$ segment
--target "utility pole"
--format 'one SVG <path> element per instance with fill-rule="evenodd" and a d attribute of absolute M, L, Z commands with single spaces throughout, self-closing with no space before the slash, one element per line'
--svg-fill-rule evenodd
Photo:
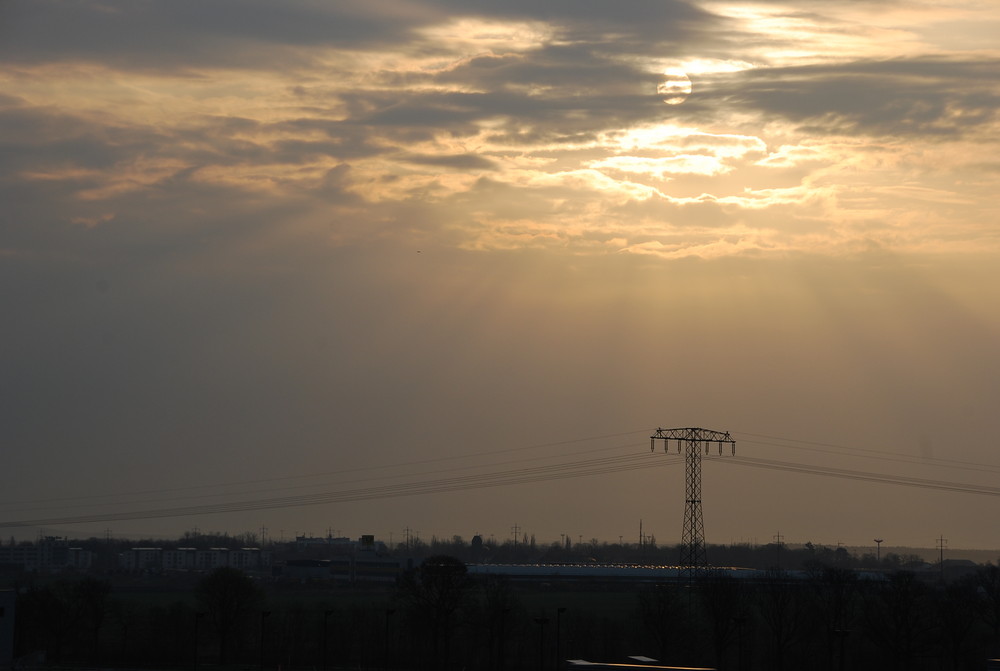
<path fill-rule="evenodd" d="M 943 552 L 947 545 L 947 539 L 944 539 L 942 534 L 937 540 L 936 538 L 937 546 L 939 550 L 939 562 L 941 577 L 941 581 L 944 582 L 945 576 L 945 567 L 943 559 Z"/>
<path fill-rule="evenodd" d="M 735 454 L 735 442 L 728 432 L 721 432 L 700 428 L 682 428 L 666 429 L 658 428 L 651 438 L 651 451 L 655 450 L 655 440 L 664 440 L 664 451 L 669 452 L 670 440 L 677 441 L 678 454 L 684 444 L 686 475 L 686 498 L 682 538 L 681 565 L 693 569 L 706 567 L 708 563 L 705 544 L 704 529 L 701 501 L 701 464 L 702 456 L 701 447 L 703 443 L 707 454 L 710 443 L 717 443 L 721 457 L 724 443 L 730 445 L 732 454 Z"/>

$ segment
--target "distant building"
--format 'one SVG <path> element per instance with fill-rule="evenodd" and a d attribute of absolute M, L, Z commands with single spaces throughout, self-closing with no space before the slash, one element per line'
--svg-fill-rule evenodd
<path fill-rule="evenodd" d="M 79 570 L 86 571 L 92 569 L 94 562 L 94 553 L 86 549 L 75 547 L 69 547 L 67 557 L 68 562 L 67 566 Z"/>
<path fill-rule="evenodd" d="M 285 578 L 302 581 L 321 580 L 327 580 L 331 579 L 331 560 L 301 559 L 293 559 L 286 561 L 281 568 L 280 575 Z"/>
<path fill-rule="evenodd" d="M 297 537 L 295 546 L 298 556 L 290 557 L 280 566 L 275 567 L 275 575 L 288 579 L 299 580 L 332 580 L 340 582 L 393 582 L 402 571 L 402 562 L 398 559 L 386 556 L 387 548 L 383 543 L 375 541 L 374 535 L 363 535 L 356 541 L 346 538 L 328 538 Z"/>
<path fill-rule="evenodd" d="M 325 537 L 297 536 L 295 540 L 295 550 L 300 553 L 307 553 L 315 551 L 332 556 L 350 554 L 356 551 L 372 551 L 384 554 L 389 549 L 380 541 L 376 541 L 373 535 L 362 535 L 357 541 L 347 537 L 337 537 L 329 536 Z"/>
<path fill-rule="evenodd" d="M 158 571 L 162 565 L 162 548 L 148 548 L 132 548 L 131 550 L 121 553 L 119 561 L 119 567 L 124 570 L 130 572 L 151 572 Z"/>
<path fill-rule="evenodd" d="M 24 543 L 12 545 L 0 546 L 0 565 L 17 570 L 35 572 L 57 572 L 67 570 L 87 570 L 93 565 L 94 557 L 92 551 L 70 547 L 68 539 L 56 537 L 45 537 L 34 543 Z"/>
<path fill-rule="evenodd" d="M 402 563 L 398 559 L 375 557 L 367 557 L 358 555 L 354 559 L 351 578 L 352 582 L 394 582 L 402 571 Z"/>
<path fill-rule="evenodd" d="M 404 568 L 400 559 L 359 555 L 331 559 L 289 559 L 281 566 L 276 568 L 276 575 L 286 579 L 305 581 L 310 580 L 328 580 L 353 583 L 388 582 L 395 581 Z"/>
<path fill-rule="evenodd" d="M 262 551 L 258 548 L 240 548 L 242 549 L 229 551 L 229 566 L 243 570 L 255 570 L 265 568 L 262 559 Z"/>
<path fill-rule="evenodd" d="M 271 563 L 271 553 L 257 548 L 242 548 L 238 550 L 231 550 L 227 548 L 211 548 L 203 551 L 193 548 L 179 548 L 175 550 L 164 550 L 160 548 L 133 548 L 119 554 L 119 568 L 128 572 L 199 571 L 208 571 L 223 567 L 229 567 L 247 571 L 257 571 L 270 569 Z"/>
<path fill-rule="evenodd" d="M 165 571 L 187 571 L 194 570 L 197 566 L 197 549 L 193 548 L 179 548 L 172 550 L 166 550 L 162 551 L 162 569 Z"/>

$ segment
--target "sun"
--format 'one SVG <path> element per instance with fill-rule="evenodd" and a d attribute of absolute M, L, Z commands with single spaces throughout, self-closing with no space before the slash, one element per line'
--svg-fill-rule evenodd
<path fill-rule="evenodd" d="M 666 104 L 675 105 L 683 103 L 692 91 L 692 83 L 686 73 L 680 70 L 673 69 L 669 69 L 664 72 L 664 80 L 657 87 L 657 93 L 662 96 Z"/>

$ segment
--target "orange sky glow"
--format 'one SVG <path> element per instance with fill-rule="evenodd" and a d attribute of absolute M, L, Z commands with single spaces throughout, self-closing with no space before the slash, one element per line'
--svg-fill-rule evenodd
<path fill-rule="evenodd" d="M 1000 153 L 1000 6 L 989 0 L 883 2 L 654 0 L 470 3 L 453 0 L 373 0 L 367 3 L 126 1 L 13 0 L 0 5 L 0 353 L 0 436 L 6 448 L 0 532 L 18 535 L 177 535 L 190 528 L 387 537 L 408 527 L 429 536 L 508 536 L 513 524 L 544 541 L 569 537 L 636 540 L 640 518 L 661 543 L 680 541 L 684 468 L 647 448 L 656 427 L 700 426 L 733 433 L 741 459 L 705 463 L 705 521 L 708 543 L 767 542 L 778 532 L 789 542 L 930 546 L 942 534 L 952 547 L 999 549 L 996 437 L 1000 432 Z"/>

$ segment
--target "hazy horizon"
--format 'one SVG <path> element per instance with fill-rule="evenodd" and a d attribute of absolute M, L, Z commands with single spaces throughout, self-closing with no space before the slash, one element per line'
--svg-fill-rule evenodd
<path fill-rule="evenodd" d="M 854 557 L 861 558 L 867 555 L 886 557 L 894 553 L 904 558 L 914 555 L 931 564 L 936 564 L 942 555 L 939 537 L 933 545 L 917 546 L 878 544 L 871 542 L 867 544 L 853 545 L 807 541 L 788 543 L 781 533 L 768 540 L 738 540 L 729 542 L 707 543 L 710 560 L 715 557 L 714 547 L 726 549 L 744 547 L 756 550 L 774 548 L 780 535 L 782 550 L 803 551 L 809 544 L 818 549 L 843 549 Z M 569 539 L 571 549 L 589 549 L 597 541 L 596 546 L 620 547 L 639 550 L 638 538 L 581 539 L 577 537 L 540 538 L 521 533 L 521 525 L 514 525 L 506 537 L 479 536 L 487 548 L 510 547 L 513 543 L 513 531 L 516 526 L 519 532 L 517 546 L 532 545 L 540 552 L 555 546 L 562 547 Z M 244 536 L 259 535 L 261 530 L 236 533 L 223 530 L 210 531 L 198 527 L 187 530 L 180 536 L 149 536 L 83 535 L 70 533 L 65 536 L 54 536 L 58 541 L 73 542 L 97 541 L 103 544 L 108 540 L 120 542 L 140 542 L 144 541 L 167 544 L 196 543 L 199 536 L 212 542 L 218 537 L 228 537 L 242 543 Z M 469 536 L 458 533 L 442 536 L 424 537 L 415 530 L 404 529 L 402 533 L 387 537 L 374 536 L 375 543 L 384 543 L 393 554 L 408 546 L 407 530 L 414 548 L 422 546 L 426 549 L 437 543 L 448 545 L 460 540 L 467 548 L 472 545 L 476 535 Z M 296 537 L 273 537 L 269 535 L 261 542 L 258 537 L 248 546 L 261 548 L 294 545 L 300 540 L 314 541 L 345 540 L 360 542 L 363 537 L 338 535 L 339 530 L 328 529 L 326 534 L 306 534 Z M 953 547 L 944 539 L 943 557 L 945 561 L 968 559 L 982 564 L 1000 562 L 1000 548 L 984 549 Z M 645 534 L 647 543 L 666 551 L 680 548 L 680 540 L 667 542 Z M 33 539 L 22 539 L 17 542 L 44 540 L 37 537 Z M 708 565 L 718 565 L 711 560 Z"/>
<path fill-rule="evenodd" d="M 3 447 L 0 535 L 180 536 L 190 528 L 344 535 L 508 535 L 515 524 L 539 538 L 637 538 L 639 523 L 661 543 L 679 543 L 684 503 L 684 463 L 648 443 L 656 427 L 700 427 L 732 433 L 737 453 L 703 462 L 705 540 L 863 545 L 878 537 L 897 547 L 999 548 L 996 437 L 1000 432 L 1000 161 L 1000 6 L 990 1 L 647 0 L 474 3 L 451 0 L 371 0 L 366 3 L 154 0 L 9 0 L 0 5 L 0 436 Z"/>

